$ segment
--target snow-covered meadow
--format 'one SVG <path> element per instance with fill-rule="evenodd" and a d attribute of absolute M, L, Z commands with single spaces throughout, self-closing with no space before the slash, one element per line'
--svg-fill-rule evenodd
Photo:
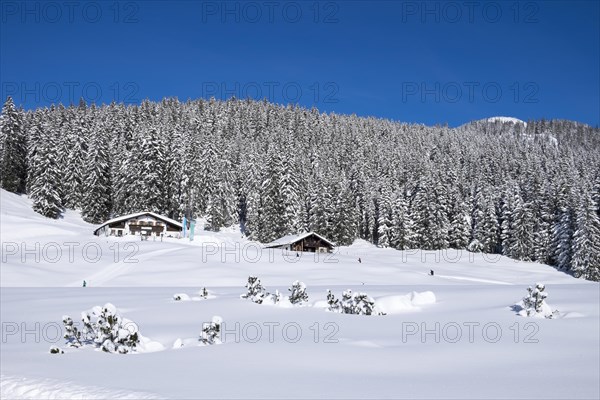
<path fill-rule="evenodd" d="M 257 243 L 245 240 L 235 228 L 216 233 L 197 230 L 195 240 L 138 241 L 134 237 L 118 239 L 92 236 L 93 226 L 82 221 L 78 213 L 69 210 L 61 220 L 50 220 L 32 212 L 28 199 L 1 191 L 2 264 L 0 268 L 2 340 L 1 345 L 1 397 L 126 398 L 600 398 L 600 286 L 596 283 L 575 279 L 546 265 L 511 260 L 504 257 L 452 251 L 423 252 L 382 249 L 360 241 L 327 255 L 285 253 L 265 250 Z M 68 348 L 63 337 L 63 314 L 79 322 L 80 312 L 108 303 L 115 304 L 122 316 L 133 321 L 146 341 L 142 351 L 126 355 L 105 353 L 90 346 Z M 308 301 L 301 307 L 260 304 L 241 298 L 249 275 L 256 275 L 269 292 L 279 291 L 284 297 L 296 279 L 307 284 Z M 327 289 L 340 298 L 344 290 L 367 293 L 385 315 L 349 315 L 327 311 Z M 527 287 L 539 282 L 546 285 L 548 305 L 559 313 L 552 319 L 523 317 L 512 307 L 527 294 Z M 209 346 L 198 341 L 203 325 L 216 316 L 222 317 L 221 344 Z M 52 345 L 61 348 L 65 354 L 49 354 Z M 200 292 L 205 287 L 209 294 L 204 298 Z M 175 295 L 187 295 L 177 302 Z"/>

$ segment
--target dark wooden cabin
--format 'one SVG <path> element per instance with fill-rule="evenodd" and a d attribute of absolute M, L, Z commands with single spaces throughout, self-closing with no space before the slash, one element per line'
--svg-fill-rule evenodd
<path fill-rule="evenodd" d="M 335 246 L 332 242 L 314 232 L 310 232 L 302 234 L 285 236 L 265 245 L 265 248 L 277 248 L 299 252 L 331 252 Z"/>

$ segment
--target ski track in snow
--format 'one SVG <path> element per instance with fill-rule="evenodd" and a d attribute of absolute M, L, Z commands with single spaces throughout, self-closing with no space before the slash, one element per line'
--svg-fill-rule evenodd
<path fill-rule="evenodd" d="M 476 278 L 462 277 L 457 276 L 441 275 L 436 274 L 435 277 L 439 277 L 448 279 L 457 280 L 476 282 L 503 285 L 513 285 L 510 283 L 501 281 L 485 279 Z"/>
<path fill-rule="evenodd" d="M 14 399 L 18 398 L 31 399 L 112 399 L 116 398 L 123 399 L 158 399 L 162 397 L 149 393 L 110 389 L 100 387 L 82 386 L 66 381 L 59 381 L 48 379 L 43 380 L 2 375 L 0 378 L 0 398 L 5 399 Z"/>
<path fill-rule="evenodd" d="M 127 272 L 137 266 L 142 265 L 142 261 L 147 260 L 156 256 L 166 254 L 180 250 L 179 246 L 174 248 L 162 249 L 150 252 L 139 258 L 136 255 L 137 262 L 122 262 L 116 263 L 112 262 L 108 264 L 98 272 L 86 278 L 87 283 L 96 286 L 104 285 L 111 280 Z M 82 285 L 81 281 L 71 283 L 65 286 L 72 287 L 77 287 Z"/>

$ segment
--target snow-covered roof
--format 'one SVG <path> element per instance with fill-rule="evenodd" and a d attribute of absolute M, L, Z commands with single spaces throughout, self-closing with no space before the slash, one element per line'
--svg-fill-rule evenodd
<path fill-rule="evenodd" d="M 308 232 L 300 234 L 292 235 L 288 235 L 278 239 L 263 246 L 267 248 L 283 246 L 292 244 L 312 235 L 314 235 L 332 246 L 336 245 L 322 236 L 314 232 Z"/>
<path fill-rule="evenodd" d="M 139 217 L 145 215 L 149 215 L 155 218 L 176 226 L 180 228 L 183 227 L 182 223 L 156 213 L 147 211 L 143 211 L 145 212 L 140 212 L 132 214 L 122 216 L 114 218 L 105 222 L 101 225 L 100 225 L 98 229 L 110 224 Z"/>

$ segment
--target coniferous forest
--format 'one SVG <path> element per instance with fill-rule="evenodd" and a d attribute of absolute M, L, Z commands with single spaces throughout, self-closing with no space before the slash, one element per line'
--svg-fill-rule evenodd
<path fill-rule="evenodd" d="M 265 243 L 290 233 L 313 230 L 344 246 L 359 237 L 380 246 L 398 249 L 466 249 L 470 251 L 502 254 L 512 258 L 549 264 L 585 279 L 600 281 L 600 129 L 571 121 L 555 120 L 530 121 L 526 124 L 486 120 L 472 122 L 457 128 L 408 124 L 382 119 L 321 113 L 317 110 L 246 100 L 198 100 L 182 102 L 172 98 L 128 107 L 122 104 L 59 106 L 28 111 L 18 110 L 9 97 L 3 107 L 0 123 L 1 187 L 9 191 L 28 194 L 37 213 L 57 219 L 65 208 L 79 209 L 87 222 L 100 223 L 108 218 L 140 211 L 154 211 L 178 220 L 183 216 L 206 218 L 212 230 L 238 223 L 244 235 Z"/>

